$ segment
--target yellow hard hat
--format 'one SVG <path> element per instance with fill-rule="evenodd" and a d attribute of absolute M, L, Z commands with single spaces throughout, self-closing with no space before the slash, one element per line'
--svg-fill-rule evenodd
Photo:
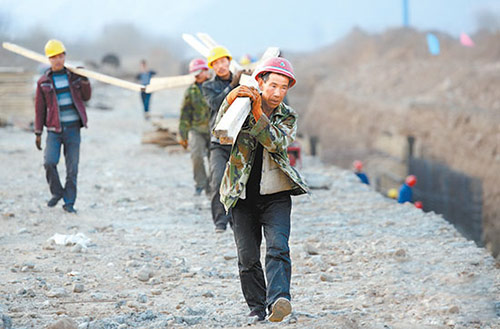
<path fill-rule="evenodd" d="M 213 68 L 212 63 L 217 60 L 224 57 L 228 57 L 230 61 L 232 60 L 232 56 L 226 48 L 222 46 L 217 46 L 213 48 L 212 48 L 207 58 L 207 60 L 209 68 Z"/>
<path fill-rule="evenodd" d="M 241 57 L 240 61 L 239 61 L 241 65 L 247 65 L 251 63 L 251 57 L 250 59 L 249 55 L 243 55 L 245 56 Z"/>
<path fill-rule="evenodd" d="M 392 188 L 388 190 L 387 195 L 389 198 L 393 199 L 397 199 L 398 195 L 398 190 L 396 188 Z"/>
<path fill-rule="evenodd" d="M 66 50 L 62 42 L 58 40 L 52 39 L 46 43 L 45 48 L 45 54 L 48 58 L 49 57 L 55 56 L 60 54 L 66 52 Z"/>

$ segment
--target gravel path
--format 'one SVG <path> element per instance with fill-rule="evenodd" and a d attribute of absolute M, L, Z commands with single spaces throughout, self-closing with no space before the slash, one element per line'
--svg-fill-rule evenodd
<path fill-rule="evenodd" d="M 52 209 L 45 206 L 49 196 L 44 174 L 42 153 L 35 150 L 33 134 L 10 127 L 0 131 L 0 328 L 43 328 L 63 318 L 72 319 L 78 328 L 88 328 L 237 327 L 246 326 L 248 310 L 240 291 L 234 242 L 231 231 L 216 235 L 210 216 L 209 201 L 204 197 L 194 197 L 189 154 L 176 147 L 164 149 L 140 144 L 141 132 L 149 126 L 143 122 L 138 95 L 110 87 L 99 87 L 98 101 L 114 103 L 112 112 L 89 108 L 90 128 L 83 131 L 76 216 L 64 213 L 60 205 Z M 312 195 L 293 198 L 291 250 L 293 264 L 292 291 L 294 313 L 282 324 L 263 323 L 256 327 L 332 328 L 500 328 L 500 271 L 486 251 L 461 237 L 453 227 L 437 215 L 423 212 L 409 205 L 398 205 L 359 183 L 353 174 L 306 157 L 302 170 L 313 186 L 328 188 L 314 190 Z M 176 116 L 183 90 L 174 90 L 155 94 L 152 106 L 155 111 Z M 47 242 L 56 233 L 70 235 L 81 233 L 90 240 L 70 247 Z"/>

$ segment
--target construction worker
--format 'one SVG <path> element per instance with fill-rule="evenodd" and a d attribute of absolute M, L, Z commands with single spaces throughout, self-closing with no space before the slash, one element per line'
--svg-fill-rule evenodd
<path fill-rule="evenodd" d="M 400 188 L 398 196 L 398 203 L 412 202 L 412 187 L 416 184 L 417 180 L 415 175 L 410 175 L 406 177 L 405 181 Z"/>
<path fill-rule="evenodd" d="M 87 116 L 84 102 L 89 100 L 91 96 L 91 87 L 87 78 L 73 73 L 65 68 L 65 62 L 66 50 L 62 42 L 52 39 L 45 44 L 45 54 L 49 59 L 51 67 L 38 79 L 35 100 L 35 120 L 34 127 L 36 138 L 36 146 L 38 150 L 42 150 L 41 143 L 41 137 L 43 130 L 43 126 L 47 126 L 47 134 L 44 161 L 44 165 L 46 172 L 46 177 L 52 196 L 47 205 L 54 208 L 62 197 L 64 201 L 63 209 L 70 213 L 77 213 L 74 208 L 77 192 L 77 178 L 80 148 L 80 127 L 87 127 Z M 60 157 L 61 145 L 64 145 L 64 152 L 66 168 L 66 181 L 63 189 L 59 177 L 57 166 Z"/>
<path fill-rule="evenodd" d="M 354 172 L 358 177 L 361 181 L 363 183 L 367 185 L 369 185 L 369 180 L 367 176 L 364 172 L 362 172 L 363 167 L 363 163 L 361 161 L 357 160 L 356 160 L 353 162 Z"/>
<path fill-rule="evenodd" d="M 141 68 L 141 72 L 136 76 L 136 80 L 138 80 L 140 84 L 141 84 L 145 86 L 149 84 L 151 79 L 156 73 L 155 71 L 149 70 L 147 64 L 146 60 L 142 59 L 140 64 Z M 143 103 L 144 111 L 144 116 L 147 121 L 150 117 L 149 110 L 151 95 L 151 93 L 147 93 L 143 90 L 141 93 L 141 99 Z"/>
<path fill-rule="evenodd" d="M 190 145 L 193 170 L 193 174 L 195 182 L 195 195 L 200 195 L 204 189 L 208 196 L 210 193 L 209 183 L 204 164 L 204 157 L 208 154 L 208 150 L 210 142 L 210 129 L 209 125 L 210 115 L 210 110 L 202 94 L 201 86 L 209 77 L 208 67 L 205 59 L 193 59 L 189 64 L 189 72 L 195 75 L 195 82 L 189 86 L 184 95 L 184 99 L 181 110 L 179 126 L 180 144 L 186 149 Z"/>
<path fill-rule="evenodd" d="M 211 113 L 210 122 L 210 126 L 211 132 L 215 127 L 215 121 L 218 110 L 227 94 L 236 87 L 238 86 L 242 71 L 232 74 L 229 68 L 232 57 L 228 50 L 220 45 L 212 49 L 207 59 L 209 67 L 213 69 L 215 74 L 214 78 L 202 84 L 203 94 L 210 108 Z M 229 158 L 231 149 L 231 145 L 221 145 L 218 139 L 212 135 L 211 138 L 209 164 L 210 162 L 210 173 L 211 204 L 212 218 L 215 225 L 215 233 L 221 233 L 225 231 L 230 220 L 230 215 L 225 212 L 224 207 L 220 201 L 219 189 L 226 164 Z"/>
<path fill-rule="evenodd" d="M 263 321 L 266 317 L 266 311 L 270 312 L 269 321 L 278 322 L 291 313 L 290 292 L 291 270 L 291 262 L 288 242 L 290 231 L 291 195 L 307 193 L 308 188 L 296 169 L 290 165 L 286 149 L 294 140 L 297 128 L 297 116 L 295 111 L 283 102 L 284 97 L 296 81 L 291 63 L 283 58 L 271 58 L 263 63 L 256 73 L 256 79 L 263 95 L 254 88 L 241 86 L 231 91 L 219 110 L 216 122 L 218 123 L 237 97 L 249 97 L 252 101 L 252 109 L 241 130 L 232 148 L 229 162 L 225 170 L 220 190 L 222 202 L 228 212 L 232 208 L 233 229 L 237 248 L 240 279 L 244 297 L 251 311 L 250 316 L 255 321 Z M 260 260 L 260 249 L 263 232 L 266 240 L 266 250 L 265 279 Z"/>

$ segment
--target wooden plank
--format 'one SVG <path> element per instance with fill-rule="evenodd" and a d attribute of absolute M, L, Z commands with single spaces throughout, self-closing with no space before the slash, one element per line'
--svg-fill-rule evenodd
<path fill-rule="evenodd" d="M 164 89 L 170 88 L 174 88 L 186 86 L 192 84 L 195 80 L 194 76 L 190 74 L 186 75 L 176 76 L 170 77 L 152 78 L 150 82 L 146 87 L 146 93 L 150 93 Z"/>
<path fill-rule="evenodd" d="M 96 72 L 85 69 L 73 67 L 73 66 L 66 65 L 67 68 L 74 73 L 80 75 L 100 81 L 109 84 L 128 89 L 136 91 L 143 91 L 146 87 L 143 85 L 124 80 L 110 76 Z"/>
<path fill-rule="evenodd" d="M 77 68 L 69 64 L 65 64 L 65 67 L 72 72 L 79 75 L 94 79 L 99 81 L 135 91 L 141 91 L 145 89 L 145 86 L 139 84 L 113 77 L 103 74 L 85 69 L 81 68 Z M 51 65 L 47 57 L 43 55 L 30 50 L 20 46 L 6 42 L 1 43 L 4 48 L 18 54 L 36 61 Z"/>
<path fill-rule="evenodd" d="M 187 42 L 191 47 L 197 51 L 203 56 L 207 58 L 209 55 L 211 49 L 209 48 L 190 34 L 185 33 L 181 35 L 185 42 Z"/>
<path fill-rule="evenodd" d="M 238 134 L 243 124 L 251 110 L 251 100 L 247 97 L 242 98 L 237 98 L 228 109 L 214 130 L 214 135 L 219 138 L 221 144 L 231 144 L 235 142 Z M 258 62 L 258 65 L 269 58 L 279 56 L 279 48 L 275 47 L 269 47 Z M 252 86 L 258 88 L 258 85 L 255 79 L 256 70 L 252 75 L 253 76 L 243 75 L 240 80 L 240 85 Z"/>
<path fill-rule="evenodd" d="M 182 36 L 185 41 L 194 49 L 200 53 L 204 57 L 208 58 L 211 49 L 218 45 L 208 34 L 198 33 L 198 35 L 205 35 L 201 42 L 197 39 L 193 35 L 184 33 Z M 234 73 L 239 70 L 241 70 L 244 68 L 234 60 L 231 60 L 230 65 L 230 70 Z"/>
<path fill-rule="evenodd" d="M 238 132 L 251 109 L 250 104 L 251 104 L 250 100 L 247 96 L 243 98 L 236 98 L 232 105 L 228 109 L 221 119 L 216 128 L 214 132 L 215 136 L 219 138 L 222 137 L 235 137 L 234 133 L 237 128 Z M 241 123 L 240 127 L 236 127 L 240 121 Z"/>
<path fill-rule="evenodd" d="M 211 37 L 211 36 L 206 33 L 197 33 L 197 37 L 210 49 L 211 49 L 217 46 L 217 44 Z"/>

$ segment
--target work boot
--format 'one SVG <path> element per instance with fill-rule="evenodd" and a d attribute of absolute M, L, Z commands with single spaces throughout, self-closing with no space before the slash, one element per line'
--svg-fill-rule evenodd
<path fill-rule="evenodd" d="M 259 311 L 256 310 L 252 311 L 251 311 L 248 316 L 247 323 L 249 325 L 255 324 L 259 322 L 265 321 L 266 316 L 266 312 L 263 310 Z"/>
<path fill-rule="evenodd" d="M 63 207 L 64 210 L 69 213 L 73 213 L 76 214 L 77 212 L 74 208 L 72 204 L 64 204 Z"/>
<path fill-rule="evenodd" d="M 215 228 L 215 232 L 219 234 L 220 233 L 224 233 L 226 230 L 226 226 L 222 225 L 217 225 Z"/>
<path fill-rule="evenodd" d="M 54 196 L 47 202 L 47 206 L 49 207 L 53 207 L 57 205 L 57 204 L 61 198 L 62 197 L 58 197 Z"/>
<path fill-rule="evenodd" d="M 285 298 L 281 297 L 276 300 L 272 306 L 271 310 L 271 314 L 269 317 L 269 321 L 274 322 L 280 322 L 284 319 L 283 318 L 290 314 L 291 314 L 292 308 L 290 301 Z"/>

